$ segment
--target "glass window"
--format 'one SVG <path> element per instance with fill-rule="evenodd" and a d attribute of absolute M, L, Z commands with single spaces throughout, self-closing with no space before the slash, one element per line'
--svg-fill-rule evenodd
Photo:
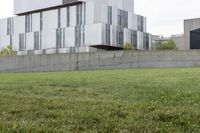
<path fill-rule="evenodd" d="M 76 20 L 77 24 L 75 25 L 81 25 L 85 24 L 85 3 L 81 3 L 83 4 L 78 4 L 76 7 L 76 11 L 77 15 L 76 13 L 76 18 L 77 22 Z"/>
<path fill-rule="evenodd" d="M 39 32 L 34 32 L 34 50 L 40 50 L 41 49 L 40 44 L 40 37 Z"/>
<path fill-rule="evenodd" d="M 128 12 L 118 9 L 118 26 L 125 28 L 129 27 L 128 26 Z"/>
<path fill-rule="evenodd" d="M 123 28 L 119 27 L 117 29 L 117 43 L 119 46 L 123 46 L 124 40 L 124 35 Z"/>
<path fill-rule="evenodd" d="M 106 44 L 110 44 L 110 34 L 111 36 L 110 31 L 111 33 L 110 29 L 110 25 L 106 25 Z"/>
<path fill-rule="evenodd" d="M 108 24 L 112 25 L 112 7 L 110 6 L 108 6 Z"/>
<path fill-rule="evenodd" d="M 56 29 L 56 48 L 62 48 L 62 30 L 63 29 L 60 28 Z"/>
<path fill-rule="evenodd" d="M 19 34 L 19 51 L 25 51 L 26 47 L 25 49 L 25 38 L 24 34 Z"/>
<path fill-rule="evenodd" d="M 137 49 L 137 31 L 131 30 L 131 42 L 132 46 L 135 46 L 133 47 Z"/>
<path fill-rule="evenodd" d="M 76 47 L 78 47 L 84 45 L 85 41 L 85 27 L 83 26 L 76 26 L 75 29 L 75 43 Z"/>
<path fill-rule="evenodd" d="M 43 14 L 44 13 L 40 12 L 40 31 L 44 30 L 43 29 Z"/>
<path fill-rule="evenodd" d="M 65 48 L 65 28 L 61 29 L 63 30 L 63 39 L 62 48 Z"/>
<path fill-rule="evenodd" d="M 58 28 L 62 27 L 61 26 L 61 9 L 59 7 L 58 12 L 58 17 L 57 15 L 58 19 Z"/>
<path fill-rule="evenodd" d="M 139 31 L 143 32 L 144 30 L 144 18 L 142 16 L 138 16 L 138 23 L 137 21 L 138 26 L 136 27 L 138 27 L 138 31 Z"/>
<path fill-rule="evenodd" d="M 67 17 L 67 27 L 71 26 L 70 25 L 70 8 L 68 6 L 66 11 L 67 11 L 66 15 L 67 15 L 66 19 Z"/>
<path fill-rule="evenodd" d="M 75 31 L 75 41 L 76 47 L 79 47 L 81 44 L 81 27 L 80 26 L 76 26 Z"/>
<path fill-rule="evenodd" d="M 77 25 L 81 25 L 82 23 L 82 5 L 80 4 L 76 6 L 76 14 L 77 12 L 76 16 L 77 22 L 76 20 L 77 24 Z"/>
<path fill-rule="evenodd" d="M 32 15 L 30 14 L 26 15 L 25 16 L 25 32 L 31 32 L 32 30 Z"/>
<path fill-rule="evenodd" d="M 143 38 L 144 43 L 143 41 L 144 49 L 144 50 L 148 50 L 149 48 L 149 34 L 148 33 L 144 33 Z"/>
<path fill-rule="evenodd" d="M 14 30 L 14 27 L 13 18 L 7 18 L 7 35 L 9 35 L 13 34 Z"/>

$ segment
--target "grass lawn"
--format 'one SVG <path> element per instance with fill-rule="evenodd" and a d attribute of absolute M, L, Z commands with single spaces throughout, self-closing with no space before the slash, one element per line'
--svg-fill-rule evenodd
<path fill-rule="evenodd" d="M 147 132 L 151 133 L 160 132 L 174 132 L 181 133 L 200 132 L 200 68 L 184 68 L 180 69 L 144 69 L 122 70 L 107 70 L 91 71 L 69 72 L 41 73 L 0 73 L 0 132 L 26 132 L 30 133 L 39 132 L 78 132 L 87 132 L 91 133 L 98 132 L 106 133 L 117 132 L 121 133 L 130 132 L 140 133 Z"/>

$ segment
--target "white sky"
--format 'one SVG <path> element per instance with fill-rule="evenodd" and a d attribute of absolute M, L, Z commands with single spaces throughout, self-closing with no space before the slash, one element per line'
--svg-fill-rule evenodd
<path fill-rule="evenodd" d="M 195 18 L 199 18 L 200 16 L 200 0 L 135 0 L 135 12 L 142 15 L 147 17 L 147 24 L 148 22 L 147 29 L 149 33 L 161 35 L 168 36 L 172 34 L 178 34 L 183 33 L 183 20 L 186 19 Z"/>
<path fill-rule="evenodd" d="M 3 18 L 13 16 L 13 0 L 0 0 L 0 18 Z"/>
<path fill-rule="evenodd" d="M 135 11 L 136 13 L 147 17 L 147 29 L 149 33 L 160 35 L 168 36 L 172 34 L 178 34 L 183 33 L 183 20 L 185 19 L 192 18 L 196 18 L 200 17 L 200 0 L 135 0 Z M 0 3 L 0 18 L 8 17 L 13 15 L 13 0 L 1 0 Z"/>

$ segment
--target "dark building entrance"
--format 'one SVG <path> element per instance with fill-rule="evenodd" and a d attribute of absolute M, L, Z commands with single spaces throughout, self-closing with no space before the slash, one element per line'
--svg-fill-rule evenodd
<path fill-rule="evenodd" d="M 190 31 L 190 49 L 200 49 L 200 29 L 195 29 L 197 30 Z"/>

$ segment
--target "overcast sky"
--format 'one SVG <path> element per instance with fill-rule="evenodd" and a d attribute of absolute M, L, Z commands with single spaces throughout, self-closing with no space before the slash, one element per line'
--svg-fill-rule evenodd
<path fill-rule="evenodd" d="M 147 28 L 148 32 L 152 33 L 153 34 L 159 34 L 163 35 L 168 36 L 172 34 L 178 34 L 183 33 L 183 20 L 185 19 L 196 18 L 200 17 L 200 0 L 135 0 L 135 13 L 143 15 L 147 17 L 147 24 L 148 22 Z"/>
<path fill-rule="evenodd" d="M 183 20 L 185 19 L 192 18 L 196 18 L 200 17 L 200 0 L 135 0 L 135 11 L 136 13 L 147 17 L 147 29 L 149 33 L 160 35 L 168 36 L 172 34 L 178 34 L 183 33 Z M 0 18 L 8 17 L 13 15 L 13 0 L 1 0 L 0 3 Z"/>

